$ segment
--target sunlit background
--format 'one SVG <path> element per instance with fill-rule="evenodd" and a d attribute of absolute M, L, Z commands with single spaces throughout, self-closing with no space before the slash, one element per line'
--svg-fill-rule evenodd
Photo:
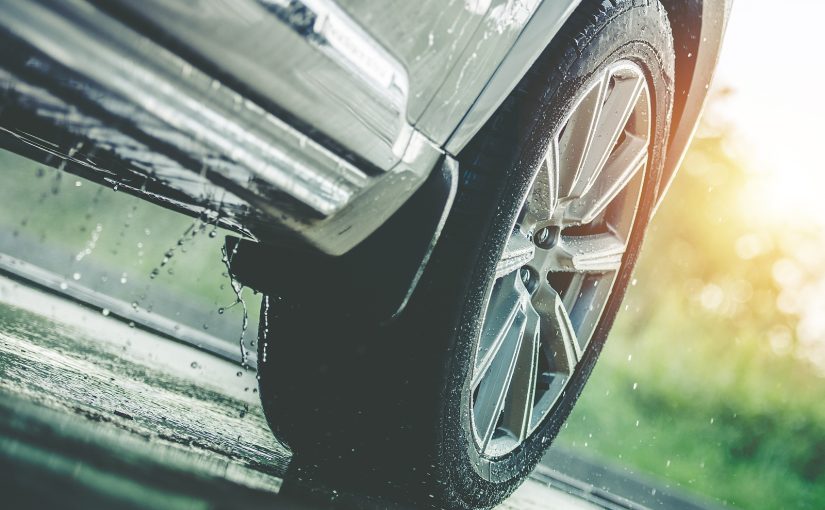
<path fill-rule="evenodd" d="M 653 479 L 659 485 L 713 505 L 741 508 L 825 508 L 825 165 L 821 157 L 825 103 L 820 87 L 825 77 L 819 51 L 825 1 L 737 0 L 706 115 L 674 186 L 653 222 L 627 301 L 591 382 L 555 447 L 629 476 Z M 193 330 L 235 343 L 241 336 L 242 315 L 220 259 L 221 234 L 215 228 L 4 153 L 0 165 L 20 168 L 14 185 L 0 187 L 0 251 L 53 270 L 63 279 L 60 287 L 84 286 L 112 296 L 144 315 L 166 314 Z M 253 322 L 245 339 L 249 345 L 254 338 L 257 296 L 245 295 Z"/>
<path fill-rule="evenodd" d="M 783 1 L 737 0 L 705 117 L 669 196 L 654 220 L 626 305 L 588 388 L 558 443 L 634 476 L 648 476 L 714 505 L 744 508 L 825 508 L 825 185 L 825 165 L 822 158 L 825 110 L 821 87 L 825 76 L 819 51 L 825 3 L 813 0 Z"/>

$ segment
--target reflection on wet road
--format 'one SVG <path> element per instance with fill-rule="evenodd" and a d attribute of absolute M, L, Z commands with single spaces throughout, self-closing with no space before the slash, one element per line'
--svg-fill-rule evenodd
<path fill-rule="evenodd" d="M 0 276 L 0 471 L 12 475 L 1 477 L 0 490 L 37 501 L 80 507 L 99 505 L 138 508 L 297 508 L 278 494 L 291 453 L 273 437 L 267 426 L 259 403 L 254 372 L 242 370 L 239 365 L 155 335 L 80 305 Z M 540 508 L 595 508 L 582 501 L 532 481 L 501 508 L 525 510 Z M 45 483 L 54 490 L 38 491 Z"/>

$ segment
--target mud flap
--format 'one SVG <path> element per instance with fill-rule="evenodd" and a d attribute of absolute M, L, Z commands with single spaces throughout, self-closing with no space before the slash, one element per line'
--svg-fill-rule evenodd
<path fill-rule="evenodd" d="M 456 193 L 458 162 L 446 155 L 424 183 L 396 213 L 367 239 L 345 254 L 337 257 L 298 247 L 268 245 L 231 236 L 226 237 L 226 249 L 231 273 L 237 281 L 266 295 L 300 300 L 322 310 L 332 310 L 362 319 L 383 322 L 396 316 L 403 311 L 424 270 L 445 223 Z"/>

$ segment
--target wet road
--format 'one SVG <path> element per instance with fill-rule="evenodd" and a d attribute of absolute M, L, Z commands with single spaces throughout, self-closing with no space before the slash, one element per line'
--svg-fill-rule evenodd
<path fill-rule="evenodd" d="M 307 504 L 279 494 L 291 454 L 269 432 L 258 399 L 254 372 L 241 370 L 237 364 L 132 326 L 103 313 L 0 276 L 0 473 L 0 489 L 19 506 L 59 505 L 65 507 L 116 506 L 120 508 L 309 508 Z M 510 510 L 587 509 L 597 506 L 549 486 L 541 476 L 536 476 L 499 508 Z"/>

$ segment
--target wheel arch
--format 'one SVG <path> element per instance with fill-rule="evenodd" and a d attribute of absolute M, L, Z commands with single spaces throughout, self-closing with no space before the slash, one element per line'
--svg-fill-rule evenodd
<path fill-rule="evenodd" d="M 657 207 L 670 186 L 680 165 L 697 126 L 706 101 L 711 81 L 713 77 L 733 0 L 660 0 L 668 15 L 674 39 L 675 59 L 674 107 L 666 160 L 662 178 L 658 188 L 656 197 Z"/>

